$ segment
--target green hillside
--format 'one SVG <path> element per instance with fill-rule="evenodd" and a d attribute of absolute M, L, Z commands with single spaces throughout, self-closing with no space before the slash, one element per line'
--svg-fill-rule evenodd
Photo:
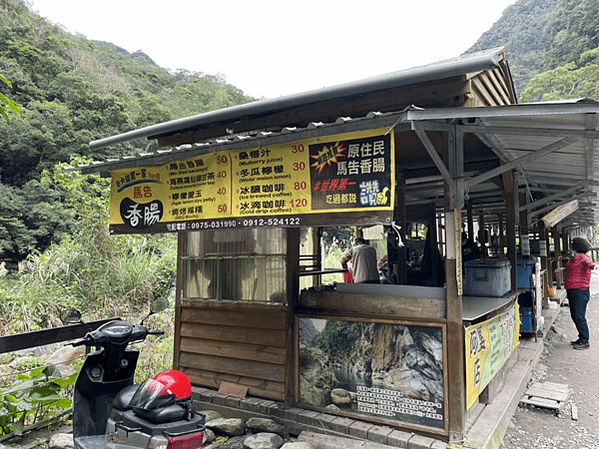
<path fill-rule="evenodd" d="M 517 95 L 521 94 L 532 77 L 543 70 L 544 64 L 543 56 L 549 33 L 549 28 L 559 0 L 520 0 L 505 9 L 500 19 L 495 22 L 491 29 L 485 32 L 468 51 L 469 53 L 501 46 L 507 47 L 508 59 Z"/>
<path fill-rule="evenodd" d="M 65 194 L 47 182 L 41 182 L 43 170 L 52 170 L 57 163 L 68 162 L 73 156 L 99 159 L 155 150 L 152 143 L 140 140 L 93 152 L 89 148 L 90 141 L 146 126 L 255 100 L 217 76 L 186 71 L 170 72 L 156 65 L 149 56 L 140 51 L 132 55 L 114 43 L 91 41 L 81 36 L 70 34 L 30 11 L 25 0 L 3 0 L 0 4 L 0 85 L 0 94 L 20 105 L 23 112 L 18 116 L 8 107 L 4 108 L 9 122 L 0 117 L 0 260 L 16 262 L 34 251 L 41 251 L 73 230 L 76 225 L 75 219 L 63 211 Z M 472 52 L 505 45 L 517 93 L 521 102 L 582 97 L 599 99 L 599 0 L 520 0 L 505 10 L 502 16 L 467 52 Z"/>
<path fill-rule="evenodd" d="M 508 58 L 517 94 L 523 102 L 586 97 L 599 100 L 599 62 L 596 51 L 599 44 L 599 0 L 520 0 L 505 10 L 501 18 L 469 49 L 468 53 L 498 46 L 505 46 L 508 51 Z"/>
<path fill-rule="evenodd" d="M 153 150 L 148 141 L 137 141 L 113 147 L 107 152 L 92 152 L 87 144 L 91 141 L 146 126 L 255 100 L 218 76 L 184 71 L 170 72 L 157 66 L 148 55 L 141 52 L 131 54 L 113 44 L 88 40 L 80 36 L 70 34 L 30 11 L 24 0 L 3 0 L 0 4 L 0 73 L 12 86 L 0 82 L 0 93 L 19 104 L 22 110 L 20 117 L 5 107 L 9 122 L 0 117 L 0 260 L 19 261 L 33 250 L 43 250 L 74 226 L 74 222 L 65 219 L 60 210 L 61 194 L 39 183 L 43 170 L 52 170 L 57 163 L 69 162 L 72 156 L 84 156 L 97 159 Z"/>

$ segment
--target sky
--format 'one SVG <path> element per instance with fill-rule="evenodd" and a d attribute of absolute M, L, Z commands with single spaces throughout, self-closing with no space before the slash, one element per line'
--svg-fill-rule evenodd
<path fill-rule="evenodd" d="M 457 57 L 469 49 L 501 16 L 503 11 L 517 0 L 419 0 L 379 0 L 372 3 L 362 1 L 312 0 L 286 1 L 272 0 L 176 0 L 153 2 L 146 0 L 107 0 L 90 2 L 79 0 L 30 0 L 32 11 L 73 34 L 81 34 L 91 40 L 108 41 L 132 53 L 140 49 L 160 66 L 173 71 L 179 69 L 223 76 L 226 82 L 240 89 L 247 95 L 258 98 L 273 98 L 351 82 Z"/>

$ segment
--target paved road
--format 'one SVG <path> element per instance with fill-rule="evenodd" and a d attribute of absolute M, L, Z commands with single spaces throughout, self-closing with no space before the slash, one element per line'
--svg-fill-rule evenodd
<path fill-rule="evenodd" d="M 568 305 L 561 307 L 558 317 L 547 337 L 542 357 L 533 374 L 533 381 L 551 382 L 569 385 L 573 394 L 560 415 L 546 409 L 527 406 L 518 407 L 501 445 L 502 449 L 599 449 L 599 273 L 593 272 L 591 283 L 591 299 L 587 313 L 587 319 L 589 324 L 591 348 L 583 351 L 573 350 L 569 340 L 577 339 L 577 333 L 571 320 Z M 572 418 L 572 405 L 578 412 L 578 420 Z"/>

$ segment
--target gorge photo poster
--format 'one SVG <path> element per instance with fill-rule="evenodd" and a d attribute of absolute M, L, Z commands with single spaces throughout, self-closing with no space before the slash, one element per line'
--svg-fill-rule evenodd
<path fill-rule="evenodd" d="M 444 327 L 416 325 L 409 323 L 388 323 L 300 317 L 298 321 L 299 347 L 299 402 L 315 407 L 399 421 L 404 423 L 441 429 L 445 428 Z"/>

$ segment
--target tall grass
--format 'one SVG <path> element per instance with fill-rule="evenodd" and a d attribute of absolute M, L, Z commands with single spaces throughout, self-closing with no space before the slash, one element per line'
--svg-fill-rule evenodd
<path fill-rule="evenodd" d="M 60 189 L 73 214 L 78 218 L 79 230 L 41 254 L 32 254 L 22 263 L 19 274 L 13 274 L 0 279 L 0 332 L 7 333 L 23 332 L 48 327 L 55 324 L 60 310 L 72 307 L 81 310 L 88 319 L 99 317 L 139 315 L 154 298 L 168 294 L 170 283 L 176 272 L 176 235 L 132 235 L 110 236 L 108 228 L 108 215 L 109 181 L 95 176 L 85 176 L 78 172 L 70 171 L 64 166 L 57 166 L 53 174 L 46 174 L 45 182 L 51 182 L 56 189 Z"/>

